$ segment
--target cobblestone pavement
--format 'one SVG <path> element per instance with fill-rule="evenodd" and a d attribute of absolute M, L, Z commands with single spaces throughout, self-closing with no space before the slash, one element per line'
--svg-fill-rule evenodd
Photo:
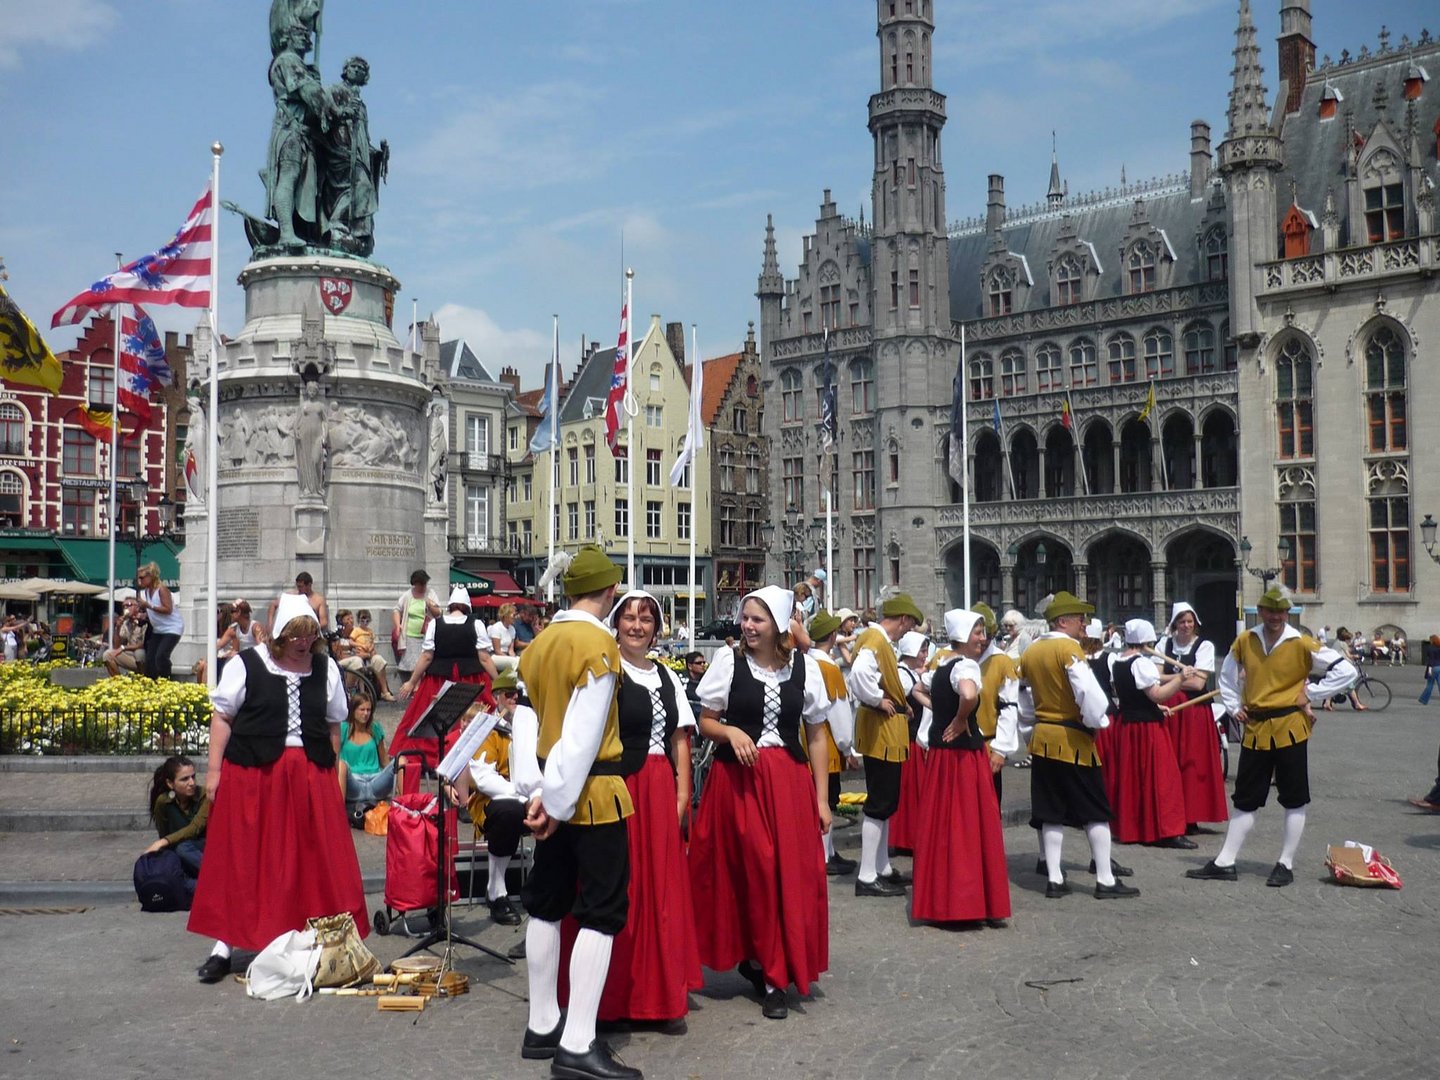
<path fill-rule="evenodd" d="M 1280 811 L 1267 806 L 1242 856 L 1237 884 L 1190 882 L 1181 875 L 1219 849 L 1219 835 L 1202 837 L 1200 852 L 1119 847 L 1144 894 L 1137 900 L 1102 904 L 1089 896 L 1083 836 L 1067 833 L 1066 858 L 1076 894 L 1048 902 L 1033 871 L 1035 840 L 1026 828 L 1007 829 L 1015 917 L 1005 930 L 951 930 L 907 925 L 903 901 L 855 898 L 848 880 L 831 881 L 831 970 L 783 1024 L 764 1020 L 746 984 L 734 973 L 710 973 L 682 1034 L 646 1028 L 611 1033 L 622 1056 L 652 1078 L 887 1077 L 1379 1077 L 1429 1075 L 1440 1052 L 1431 975 L 1439 966 L 1440 818 L 1415 811 L 1404 802 L 1433 782 L 1440 708 L 1416 705 L 1417 674 L 1380 671 L 1398 692 L 1385 714 L 1325 713 L 1310 755 L 1315 795 L 1293 887 L 1268 890 L 1263 882 L 1280 844 Z M 415 1014 L 378 1014 L 367 999 L 316 999 L 304 1005 L 249 1002 L 236 982 L 199 987 L 192 976 L 207 944 L 184 933 L 184 915 L 141 915 L 133 903 L 112 903 L 69 915 L 0 915 L 0 951 L 7 975 L 0 990 L 0 1076 L 315 1075 L 545 1077 L 547 1067 L 518 1058 L 524 1017 L 525 972 L 461 949 L 458 966 L 473 979 L 470 995 Z M 1325 879 L 1324 846 L 1348 839 L 1371 842 L 1392 858 L 1406 885 L 1399 891 L 1340 888 Z M 519 931 L 490 925 L 478 907 L 460 912 L 458 928 L 501 950 L 519 940 Z M 402 939 L 370 937 L 382 961 L 404 950 Z M 841 832 L 843 849 L 858 843 L 857 829 Z M 1024 787 L 1024 772 L 1010 770 L 1011 787 Z"/>

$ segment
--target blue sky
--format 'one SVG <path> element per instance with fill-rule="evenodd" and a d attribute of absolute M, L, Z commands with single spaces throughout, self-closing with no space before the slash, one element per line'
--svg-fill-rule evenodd
<path fill-rule="evenodd" d="M 337 80 L 343 58 L 358 52 L 372 63 L 368 100 L 372 138 L 391 143 L 391 178 L 381 194 L 376 257 L 404 282 L 395 320 L 403 336 L 412 298 L 440 320 L 443 338 L 465 337 L 492 368 L 511 362 L 536 387 L 549 350 L 551 313 L 560 314 L 563 362 L 572 368 L 581 334 L 614 343 L 623 263 L 634 266 L 637 324 L 650 313 L 697 326 L 706 357 L 738 348 L 758 310 L 754 296 L 767 212 L 775 216 L 783 271 L 791 277 L 825 188 L 852 217 L 868 202 L 872 153 L 865 106 L 880 76 L 874 4 L 868 0 L 403 0 L 327 0 L 320 63 L 325 82 Z M 0 0 L 0 110 L 7 149 L 0 181 L 0 243 L 15 298 L 44 327 L 54 309 L 112 266 L 116 250 L 133 258 L 168 240 L 206 181 L 211 141 L 224 142 L 222 196 L 257 211 L 264 201 L 260 181 L 273 107 L 266 79 L 268 0 Z M 1072 194 L 1100 187 L 1188 168 L 1189 121 L 1204 118 L 1223 136 L 1237 0 L 936 0 L 936 87 L 949 97 L 944 156 L 950 219 L 983 213 L 987 173 L 1003 173 L 1012 205 L 1044 197 L 1053 131 Z M 1313 0 L 1314 36 L 1320 54 L 1375 47 L 1382 23 L 1399 39 L 1440 25 L 1434 0 Z M 243 322 L 242 293 L 234 281 L 249 252 L 235 217 L 222 222 L 221 331 L 234 334 Z M 1255 18 L 1272 96 L 1280 0 L 1255 0 Z M 190 330 L 194 316 L 179 309 L 156 309 L 161 328 Z M 74 343 L 73 329 L 47 333 L 57 351 Z"/>

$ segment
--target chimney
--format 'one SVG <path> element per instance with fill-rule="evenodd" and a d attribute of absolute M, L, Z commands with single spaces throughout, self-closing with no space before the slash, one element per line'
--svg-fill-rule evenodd
<path fill-rule="evenodd" d="M 1314 68 L 1316 50 L 1312 38 L 1312 24 L 1309 0 L 1282 0 L 1280 12 L 1281 30 L 1278 40 L 1279 77 L 1287 90 L 1285 108 L 1287 114 L 1298 112 L 1300 107 L 1307 75 Z"/>
<path fill-rule="evenodd" d="M 1211 133 L 1210 125 L 1202 120 L 1194 120 L 1190 126 L 1191 144 L 1190 192 L 1192 199 L 1202 198 L 1206 191 L 1212 168 Z"/>
<path fill-rule="evenodd" d="M 992 233 L 1002 226 L 1005 214 L 1004 183 L 1004 177 L 999 174 L 990 174 L 988 178 L 988 192 L 986 214 L 986 233 Z"/>
<path fill-rule="evenodd" d="M 683 324 L 679 322 L 667 322 L 665 332 L 666 342 L 676 360 L 683 365 L 685 361 L 685 338 Z"/>
<path fill-rule="evenodd" d="M 511 387 L 513 393 L 517 395 L 520 393 L 520 377 L 518 371 L 512 366 L 506 366 L 500 371 L 499 382 L 504 385 Z"/>

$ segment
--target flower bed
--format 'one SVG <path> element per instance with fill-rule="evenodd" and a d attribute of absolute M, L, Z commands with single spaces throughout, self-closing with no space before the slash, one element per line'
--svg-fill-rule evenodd
<path fill-rule="evenodd" d="M 56 668 L 74 665 L 66 662 L 31 664 L 20 662 L 0 665 L 0 754 L 137 754 L 202 752 L 207 746 L 211 708 L 205 686 L 137 677 L 104 679 L 84 689 L 68 689 L 51 684 L 50 673 Z"/>

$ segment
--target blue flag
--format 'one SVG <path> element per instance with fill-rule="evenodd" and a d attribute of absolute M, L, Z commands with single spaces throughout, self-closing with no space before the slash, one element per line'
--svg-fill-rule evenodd
<path fill-rule="evenodd" d="M 541 420 L 529 445 L 530 453 L 542 453 L 552 449 L 558 445 L 558 424 L 552 408 L 552 400 L 556 391 L 555 383 L 558 355 L 553 363 L 547 366 L 546 378 L 541 405 Z"/>
<path fill-rule="evenodd" d="M 994 401 L 993 414 L 993 425 L 996 432 L 1003 442 L 1003 426 L 998 399 Z"/>

